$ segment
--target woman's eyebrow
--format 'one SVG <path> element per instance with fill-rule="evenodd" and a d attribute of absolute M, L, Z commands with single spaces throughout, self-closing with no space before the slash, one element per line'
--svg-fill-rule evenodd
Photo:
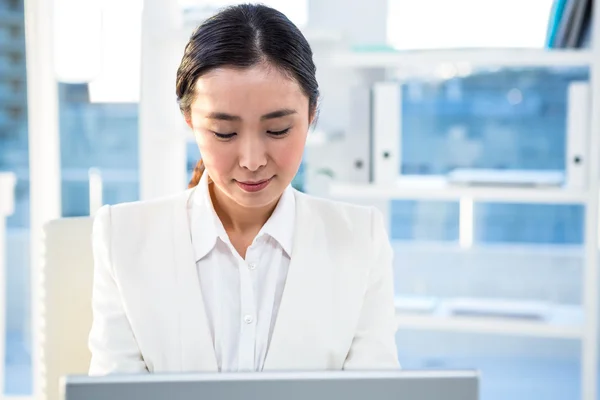
<path fill-rule="evenodd" d="M 281 109 L 266 114 L 261 116 L 261 120 L 277 119 L 283 117 L 297 113 L 296 110 L 290 109 Z M 226 121 L 240 121 L 241 117 L 221 112 L 211 112 L 206 115 L 206 118 L 211 119 Z"/>
<path fill-rule="evenodd" d="M 262 120 L 274 119 L 283 117 L 297 113 L 296 110 L 290 109 L 282 109 L 280 110 L 274 111 L 269 113 L 262 116 L 261 119 Z"/>
<path fill-rule="evenodd" d="M 208 114 L 207 113 L 206 118 L 211 119 L 221 120 L 228 121 L 239 121 L 242 119 L 238 116 L 236 116 L 225 113 L 219 112 L 212 112 Z"/>

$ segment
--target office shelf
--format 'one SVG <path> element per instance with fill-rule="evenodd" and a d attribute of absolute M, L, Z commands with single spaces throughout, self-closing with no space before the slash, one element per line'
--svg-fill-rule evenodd
<path fill-rule="evenodd" d="M 332 182 L 329 187 L 330 196 L 341 200 L 377 204 L 392 200 L 408 200 L 460 202 L 462 215 L 466 217 L 460 221 L 460 229 L 464 228 L 465 245 L 453 245 L 445 251 L 462 252 L 466 246 L 472 252 L 498 252 L 497 248 L 471 247 L 468 239 L 473 233 L 472 202 L 550 204 L 575 204 L 583 206 L 584 238 L 580 248 L 557 248 L 552 255 L 535 250 L 533 255 L 529 255 L 529 250 L 523 248 L 524 256 L 542 262 L 545 257 L 562 256 L 562 252 L 576 264 L 581 265 L 582 284 L 581 293 L 581 307 L 553 306 L 546 318 L 509 318 L 502 316 L 460 315 L 438 306 L 429 310 L 425 306 L 417 312 L 397 309 L 398 329 L 407 329 L 506 335 L 581 340 L 581 400 L 597 399 L 598 347 L 599 316 L 598 277 L 598 215 L 600 211 L 598 168 L 600 161 L 599 135 L 589 135 L 589 189 L 583 190 L 554 186 L 521 187 L 515 186 L 468 186 L 450 182 L 442 177 L 420 177 L 416 179 L 405 179 L 383 184 L 378 179 L 387 175 L 379 172 L 390 172 L 387 167 L 397 169 L 395 162 L 373 164 L 377 183 L 352 183 Z M 400 51 L 390 50 L 351 50 L 344 48 L 322 55 L 332 75 L 349 71 L 366 85 L 371 87 L 382 79 L 394 80 L 407 76 L 435 75 L 442 79 L 467 75 L 476 69 L 529 68 L 569 69 L 573 67 L 588 69 L 590 73 L 590 110 L 597 109 L 600 96 L 600 28 L 600 17 L 595 17 L 592 24 L 593 46 L 589 49 L 566 50 L 530 49 L 468 49 Z M 597 113 L 590 113 L 587 125 L 591 133 L 600 130 L 600 118 Z M 374 117 L 374 121 L 385 121 L 385 126 L 391 126 L 390 132 L 397 132 L 397 122 Z M 375 147 L 368 154 L 366 164 L 371 165 L 374 152 L 381 150 Z M 432 248 L 431 253 L 440 252 Z M 353 179 L 365 179 L 361 176 Z"/>
<path fill-rule="evenodd" d="M 403 67 L 424 68 L 448 63 L 453 64 L 466 64 L 473 68 L 478 67 L 561 67 L 590 66 L 593 60 L 591 51 L 585 50 L 554 50 L 532 49 L 466 49 L 462 50 L 428 50 L 372 52 L 366 51 L 361 52 L 353 51 L 339 52 L 332 55 L 331 64 L 337 67 L 362 68 L 394 68 Z"/>
<path fill-rule="evenodd" d="M 391 242 L 393 250 L 400 254 L 408 252 L 453 254 L 462 254 L 466 253 L 474 255 L 483 255 L 487 257 L 506 256 L 507 254 L 519 256 L 546 257 L 565 257 L 575 259 L 583 259 L 584 255 L 584 247 L 578 244 L 520 243 L 507 243 L 503 242 L 495 243 L 478 242 L 467 248 L 461 247 L 459 241 L 394 240 Z"/>
<path fill-rule="evenodd" d="M 468 316 L 454 315 L 448 308 L 443 300 L 430 312 L 421 312 L 397 311 L 396 318 L 399 329 L 408 329 L 434 331 L 459 332 L 547 338 L 581 340 L 584 334 L 583 311 L 581 307 L 561 305 L 547 307 L 547 317 L 540 319 L 481 316 Z"/>
<path fill-rule="evenodd" d="M 510 203 L 574 204 L 587 204 L 589 193 L 582 191 L 552 187 L 529 188 L 507 187 L 473 187 L 452 185 L 442 178 L 431 178 L 425 177 L 417 179 L 400 179 L 394 184 L 385 185 L 381 184 L 358 184 L 332 183 L 330 187 L 330 195 L 337 198 L 368 199 L 376 200 L 380 199 L 446 201 L 458 201 L 466 198 L 481 202 Z"/>

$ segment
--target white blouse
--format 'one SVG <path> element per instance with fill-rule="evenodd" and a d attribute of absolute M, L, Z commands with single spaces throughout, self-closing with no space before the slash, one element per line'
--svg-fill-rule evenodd
<path fill-rule="evenodd" d="M 295 217 L 295 199 L 291 186 L 285 190 L 273 213 L 247 250 L 245 260 L 240 256 L 231 243 L 226 232 L 213 207 L 208 190 L 208 174 L 205 172 L 194 192 L 189 211 L 192 243 L 194 248 L 197 270 L 219 370 L 223 372 L 246 371 L 259 371 L 263 368 L 287 276 L 292 248 Z"/>

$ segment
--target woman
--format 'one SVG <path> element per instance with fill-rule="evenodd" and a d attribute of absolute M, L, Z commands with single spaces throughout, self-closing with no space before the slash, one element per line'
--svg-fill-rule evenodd
<path fill-rule="evenodd" d="M 203 23 L 190 38 L 178 71 L 176 90 L 181 111 L 193 131 L 203 158 L 187 191 L 168 198 L 102 208 L 97 215 L 93 232 L 95 267 L 93 302 L 94 319 L 89 342 L 92 355 L 90 374 L 157 372 L 377 369 L 397 368 L 392 278 L 392 255 L 381 214 L 372 208 L 354 206 L 311 197 L 293 190 L 289 184 L 299 168 L 309 128 L 317 113 L 318 89 L 311 49 L 299 30 L 282 13 L 261 5 L 242 5 L 228 8 Z"/>

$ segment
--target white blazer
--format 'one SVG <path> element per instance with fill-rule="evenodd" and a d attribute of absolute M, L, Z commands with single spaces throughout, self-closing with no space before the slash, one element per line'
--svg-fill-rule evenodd
<path fill-rule="evenodd" d="M 93 233 L 95 271 L 93 290 L 93 323 L 89 338 L 92 359 L 89 373 L 93 375 L 151 372 L 214 372 L 218 370 L 212 338 L 208 325 L 192 247 L 187 209 L 194 188 L 172 197 L 156 200 L 103 207 L 96 216 Z M 392 270 L 392 252 L 381 214 L 374 209 L 320 199 L 295 191 L 296 221 L 290 266 L 281 303 L 263 370 L 322 370 L 398 368 Z"/>

